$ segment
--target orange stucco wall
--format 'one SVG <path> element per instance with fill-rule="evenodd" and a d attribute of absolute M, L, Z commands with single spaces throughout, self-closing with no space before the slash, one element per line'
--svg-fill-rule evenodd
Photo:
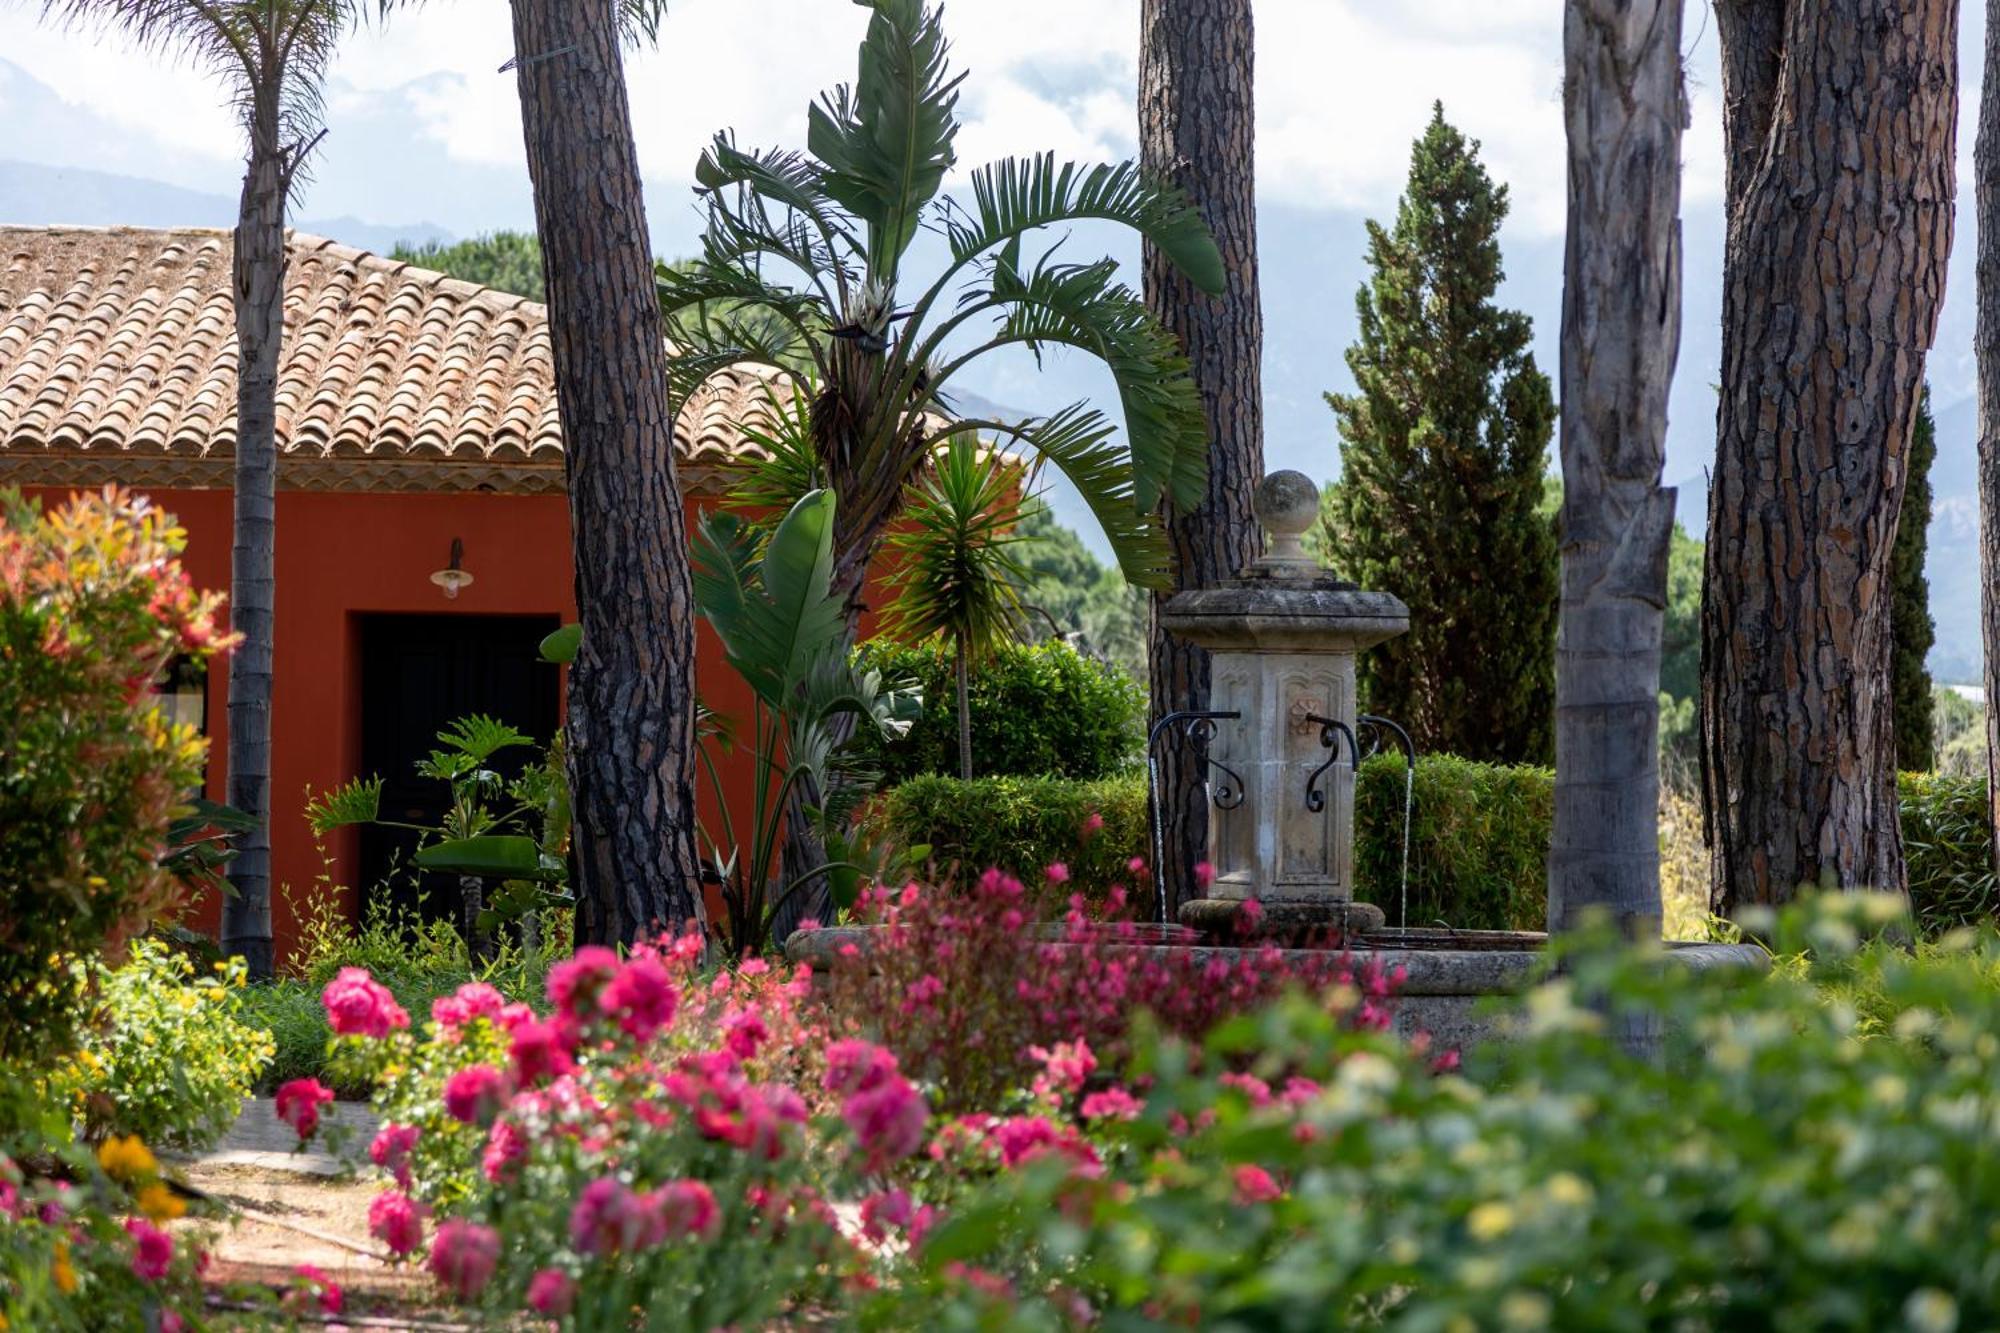
<path fill-rule="evenodd" d="M 272 837 L 275 937 L 280 960 L 293 949 L 310 908 L 331 898 L 343 914 L 354 911 L 357 840 L 351 829 L 334 835 L 322 855 L 302 817 L 308 791 L 321 792 L 358 775 L 361 741 L 358 617 L 375 611 L 474 614 L 553 614 L 575 619 L 566 497 L 436 493 L 423 495 L 280 492 L 277 504 L 277 588 L 273 714 Z M 227 592 L 230 580 L 232 494 L 225 490 L 159 490 L 150 493 L 189 533 L 185 564 L 198 586 Z M 707 705 L 733 717 L 747 714 L 748 691 L 725 663 L 712 633 L 703 624 L 698 631 L 697 687 Z M 222 800 L 227 733 L 227 664 L 210 673 L 208 711 L 211 746 L 207 792 Z M 463 565 L 476 580 L 451 601 L 428 578 L 447 561 L 452 538 L 464 540 Z M 750 771 L 739 753 L 722 774 L 733 807 L 747 802 Z M 213 900 L 195 904 L 186 921 L 191 928 L 215 931 L 221 904 Z M 705 782 L 701 794 L 705 818 L 713 817 Z M 60 501 L 65 493 L 41 491 L 44 500 Z"/>

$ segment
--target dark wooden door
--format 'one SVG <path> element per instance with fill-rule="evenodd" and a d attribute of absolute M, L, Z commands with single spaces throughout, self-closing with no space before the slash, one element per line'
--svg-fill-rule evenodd
<path fill-rule="evenodd" d="M 450 796 L 444 783 L 418 777 L 415 765 L 437 747 L 437 733 L 453 720 L 474 713 L 489 715 L 546 743 L 557 729 L 559 671 L 538 657 L 539 641 L 559 625 L 558 617 L 382 614 L 364 617 L 361 624 L 362 772 L 384 778 L 381 812 L 385 819 L 431 827 L 442 817 Z M 459 886 L 434 876 L 420 881 L 407 866 L 417 835 L 400 830 L 363 827 L 360 840 L 360 885 L 364 907 L 387 901 L 404 908 L 420 907 L 425 918 L 456 917 Z M 533 752 L 523 748 L 496 755 L 496 768 L 510 777 L 518 774 Z"/>

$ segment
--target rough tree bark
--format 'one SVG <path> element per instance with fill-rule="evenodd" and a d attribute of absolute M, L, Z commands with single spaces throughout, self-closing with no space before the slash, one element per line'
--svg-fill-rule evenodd
<path fill-rule="evenodd" d="M 695 847 L 694 615 L 682 505 L 675 470 L 665 351 L 620 52 L 617 0 L 513 0 L 512 11 L 524 133 L 546 279 L 571 518 L 581 645 L 568 682 L 567 759 L 573 806 L 578 939 L 585 942 L 626 943 L 703 918 Z"/>
<path fill-rule="evenodd" d="M 1889 562 L 1902 498 L 1904 465 L 1941 298 L 1953 229 L 1956 0 L 1730 0 L 1719 5 L 1729 159 L 1718 459 L 1710 506 L 1702 634 L 1704 800 L 1712 858 L 1711 899 L 1717 912 L 1786 900 L 1801 886 L 1902 888 L 1904 871 L 1895 794 L 1889 679 Z"/>
<path fill-rule="evenodd" d="M 250 151 L 233 242 L 232 287 L 238 346 L 237 422 L 233 486 L 233 532 L 230 624 L 243 638 L 228 661 L 227 803 L 253 817 L 255 825 L 239 837 L 228 875 L 235 893 L 223 904 L 221 942 L 224 952 L 243 958 L 252 978 L 269 979 L 274 966 L 270 860 L 270 784 L 275 591 L 276 390 L 283 329 L 283 289 L 286 265 L 284 210 L 288 185 L 277 88 L 257 90 L 248 117 Z"/>
<path fill-rule="evenodd" d="M 1209 422 L 1210 444 L 1207 497 L 1198 509 L 1166 516 L 1179 589 L 1202 587 L 1235 575 L 1260 553 L 1262 537 L 1251 511 L 1252 493 L 1263 472 L 1261 362 L 1263 333 L 1257 260 L 1254 173 L 1253 36 L 1251 0 L 1143 0 L 1138 102 L 1142 167 L 1156 178 L 1174 182 L 1187 192 L 1213 232 L 1228 274 L 1228 291 L 1218 298 L 1202 293 L 1149 244 L 1144 253 L 1144 294 L 1147 305 L 1187 352 Z M 1160 758 L 1163 865 L 1169 917 L 1192 891 L 1192 868 L 1205 858 L 1208 815 L 1198 755 L 1168 737 Z M 1158 620 L 1164 594 L 1154 594 L 1149 632 L 1151 717 L 1209 706 L 1210 654 L 1164 632 Z"/>
<path fill-rule="evenodd" d="M 2000 587 L 1995 586 L 2000 577 L 2000 0 L 1987 0 L 1983 81 L 1976 139 L 1974 188 L 1977 210 L 1976 296 L 1977 300 L 1976 348 L 1978 379 L 1978 474 L 1982 588 L 1981 609 L 1986 713 L 1989 819 L 1993 829 L 1996 864 L 2000 864 Z"/>
<path fill-rule="evenodd" d="M 1569 0 L 1565 18 L 1565 110 L 1568 144 L 1568 218 L 1561 332 L 1562 604 L 1557 650 L 1556 795 L 1548 884 L 1549 931 L 1573 929 L 1592 911 L 1606 911 L 1632 936 L 1658 938 L 1661 918 L 1658 833 L 1658 690 L 1674 491 L 1661 488 L 1669 390 L 1679 346 L 1681 312 L 1680 145 L 1686 112 L 1680 64 L 1682 0 Z"/>

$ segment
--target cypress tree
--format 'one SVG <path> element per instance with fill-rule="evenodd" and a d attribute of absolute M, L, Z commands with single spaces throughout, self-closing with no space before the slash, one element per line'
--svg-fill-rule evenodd
<path fill-rule="evenodd" d="M 1936 452 L 1935 430 L 1927 385 L 1921 398 L 1908 458 L 1908 472 L 1892 554 L 1891 577 L 1891 676 L 1897 765 L 1900 770 L 1926 772 L 1935 768 L 1932 683 L 1925 661 L 1935 638 L 1925 566 L 1932 499 L 1930 472 Z"/>
<path fill-rule="evenodd" d="M 1554 522 L 1541 508 L 1555 408 L 1550 382 L 1535 366 L 1529 316 L 1494 304 L 1503 271 L 1498 235 L 1508 209 L 1507 187 L 1494 183 L 1478 159 L 1478 145 L 1446 122 L 1441 104 L 1413 149 L 1409 178 L 1392 227 L 1368 223 L 1370 278 L 1358 293 L 1359 339 L 1346 353 L 1358 392 L 1326 395 L 1341 435 L 1342 475 L 1329 509 L 1328 553 L 1344 578 L 1400 596 L 1410 608 L 1410 632 L 1361 656 L 1359 685 L 1362 707 L 1404 722 L 1420 748 L 1490 761 L 1547 763 L 1551 760 L 1559 567 Z"/>

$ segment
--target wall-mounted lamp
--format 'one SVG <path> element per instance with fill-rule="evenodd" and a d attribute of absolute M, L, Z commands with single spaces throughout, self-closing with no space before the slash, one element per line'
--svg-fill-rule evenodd
<path fill-rule="evenodd" d="M 430 581 L 442 588 L 447 599 L 455 599 L 460 589 L 471 585 L 474 581 L 474 576 L 462 568 L 463 543 L 461 538 L 454 537 L 451 544 L 449 566 L 430 574 Z"/>

